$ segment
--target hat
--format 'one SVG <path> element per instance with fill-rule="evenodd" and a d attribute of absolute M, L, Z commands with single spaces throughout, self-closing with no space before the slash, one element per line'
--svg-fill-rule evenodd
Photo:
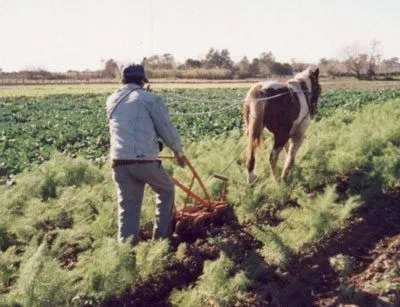
<path fill-rule="evenodd" d="M 145 75 L 144 69 L 142 65 L 137 65 L 133 64 L 128 66 L 123 70 L 123 77 L 134 77 L 143 78 L 144 82 L 149 82 Z"/>

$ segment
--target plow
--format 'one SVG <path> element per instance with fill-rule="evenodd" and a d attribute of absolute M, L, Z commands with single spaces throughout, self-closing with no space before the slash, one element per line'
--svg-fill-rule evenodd
<path fill-rule="evenodd" d="M 190 183 L 187 186 L 172 176 L 172 180 L 177 187 L 183 191 L 186 195 L 184 202 L 178 209 L 175 203 L 174 214 L 174 232 L 179 236 L 196 236 L 202 234 L 211 224 L 218 223 L 222 223 L 228 219 L 229 207 L 226 198 L 228 190 L 228 178 L 220 175 L 212 175 L 216 179 L 222 181 L 222 187 L 218 199 L 213 199 L 208 192 L 201 178 L 196 170 L 189 160 L 187 160 L 186 165 L 191 173 Z M 193 192 L 196 185 L 200 188 L 201 194 Z M 175 157 L 159 157 L 162 159 L 175 159 Z M 188 200 L 192 200 L 190 205 Z"/>

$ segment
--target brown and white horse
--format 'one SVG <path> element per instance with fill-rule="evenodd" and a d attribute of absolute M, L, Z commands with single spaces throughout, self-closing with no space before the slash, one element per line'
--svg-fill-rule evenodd
<path fill-rule="evenodd" d="M 321 88 L 319 84 L 319 69 L 308 68 L 286 82 L 271 81 L 265 82 L 260 82 L 251 87 L 247 94 L 244 105 L 244 110 L 245 134 L 248 139 L 247 155 L 248 184 L 253 185 L 257 177 L 254 175 L 255 161 L 255 151 L 262 145 L 263 137 L 262 133 L 265 126 L 274 136 L 274 145 L 269 157 L 270 166 L 272 174 L 275 178 L 279 180 L 279 175 L 277 171 L 277 163 L 280 152 L 285 148 L 286 156 L 285 166 L 280 177 L 281 181 L 285 178 L 294 164 L 296 154 L 302 142 L 306 130 L 311 120 L 316 113 L 317 105 L 317 101 L 321 92 Z"/>

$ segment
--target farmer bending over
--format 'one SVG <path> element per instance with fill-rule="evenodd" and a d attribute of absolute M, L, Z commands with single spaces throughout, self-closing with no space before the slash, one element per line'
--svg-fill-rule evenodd
<path fill-rule="evenodd" d="M 162 98 L 143 89 L 144 84 L 149 81 L 145 78 L 144 68 L 140 65 L 130 65 L 123 70 L 122 82 L 124 86 L 109 96 L 106 102 L 111 141 L 110 155 L 113 174 L 113 178 L 116 184 L 118 201 L 118 240 L 121 242 L 133 235 L 133 244 L 138 243 L 140 215 L 145 184 L 149 184 L 157 195 L 157 199 L 153 234 L 153 238 L 169 238 L 172 234 L 174 199 L 174 185 L 170 178 L 157 158 L 160 150 L 157 139 L 159 136 L 174 153 L 180 165 L 184 166 L 186 160 L 177 130 L 171 122 L 166 106 Z"/>

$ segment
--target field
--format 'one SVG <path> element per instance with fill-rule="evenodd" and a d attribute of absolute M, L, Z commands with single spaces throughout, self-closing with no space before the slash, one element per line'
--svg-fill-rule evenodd
<path fill-rule="evenodd" d="M 253 190 L 245 185 L 241 106 L 230 102 L 243 99 L 249 84 L 203 84 L 197 87 L 155 84 L 154 89 L 165 99 L 174 122 L 180 131 L 187 156 L 199 171 L 213 195 L 218 195 L 220 185 L 210 176 L 221 171 L 232 160 L 232 165 L 222 173 L 230 179 L 228 199 L 232 209 L 232 218 L 228 223 L 213 226 L 199 238 L 171 245 L 166 241 L 148 241 L 154 210 L 154 195 L 146 190 L 141 223 L 142 242 L 132 250 L 128 244 L 116 244 L 116 216 L 115 189 L 107 159 L 109 138 L 104 106 L 106 96 L 116 85 L 68 86 L 27 88 L 17 87 L 1 88 L 0 97 L 0 294 L 0 305 L 45 306 L 118 305 L 229 306 L 233 305 L 296 306 L 328 306 L 342 303 L 399 305 L 400 278 L 398 253 L 400 246 L 400 89 L 396 82 L 380 83 L 365 82 L 348 86 L 347 82 L 326 81 L 318 107 L 318 113 L 299 152 L 296 167 L 286 183 L 277 183 L 270 178 L 267 157 L 272 143 L 268 134 L 255 171 L 261 178 Z M 166 161 L 165 167 L 173 176 L 185 180 L 188 171 Z M 181 204 L 185 195 L 177 191 L 177 205 Z"/>

